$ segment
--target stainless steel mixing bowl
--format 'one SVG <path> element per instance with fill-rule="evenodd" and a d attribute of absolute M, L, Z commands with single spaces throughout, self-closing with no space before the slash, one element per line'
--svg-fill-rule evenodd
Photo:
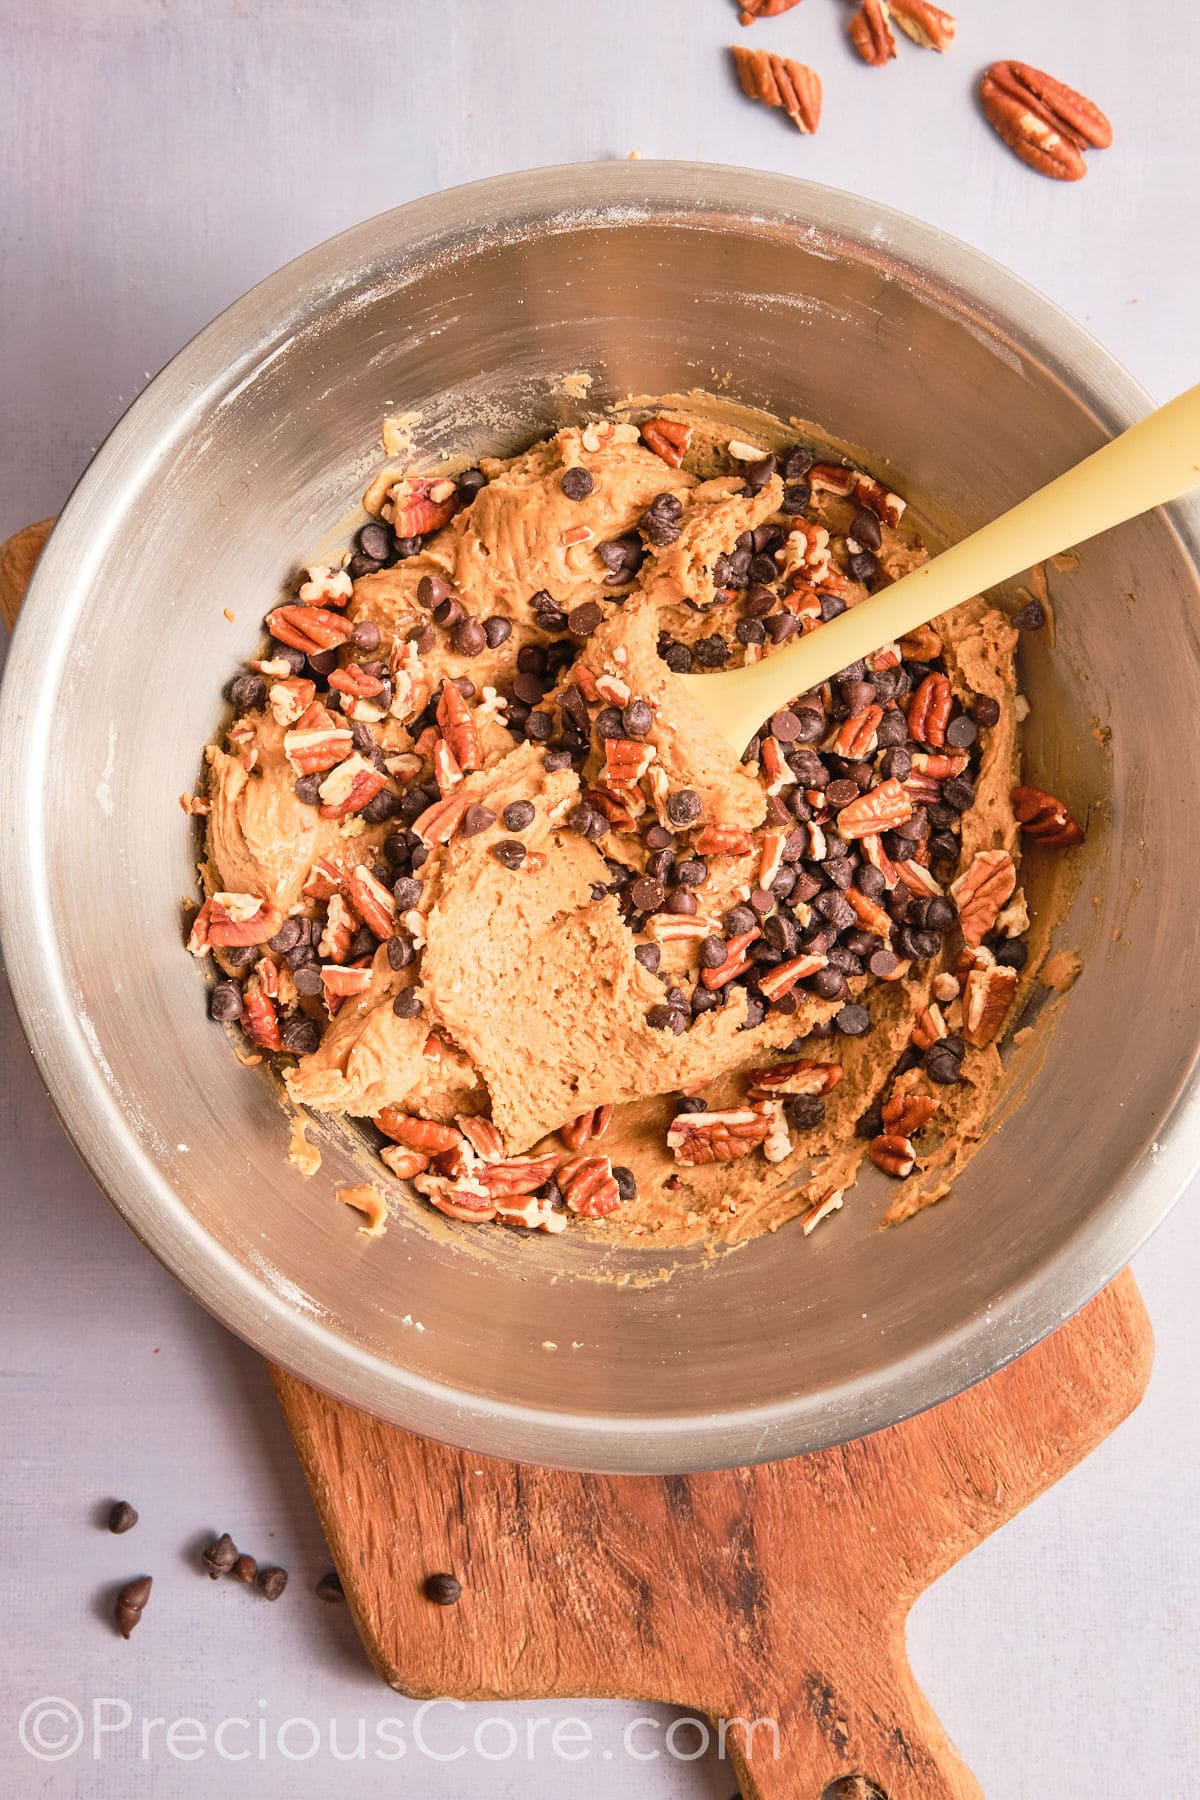
<path fill-rule="evenodd" d="M 419 409 L 419 452 L 511 449 L 579 412 L 562 379 L 582 369 L 595 377 L 589 401 L 699 386 L 836 428 L 951 529 L 982 523 L 1143 413 L 1145 395 L 1077 325 L 979 253 L 869 202 L 776 176 L 688 164 L 638 162 L 540 171 L 484 183 L 401 207 L 314 250 L 243 298 L 182 352 L 134 405 L 90 466 L 41 560 L 16 637 L 3 696 L 3 925 L 9 968 L 25 1027 L 63 1121 L 96 1178 L 135 1231 L 200 1301 L 265 1353 L 335 1394 L 408 1427 L 483 1451 L 591 1469 L 682 1470 L 796 1453 L 882 1427 L 983 1377 L 1071 1313 L 1123 1264 L 1180 1192 L 1197 1156 L 1194 806 L 1199 774 L 1196 508 L 1145 517 L 1084 549 L 1078 571 L 1058 582 L 1058 646 L 1028 648 L 1029 769 L 1092 818 L 1079 895 L 1058 942 L 1082 947 L 1086 966 L 1028 1095 L 945 1201 L 897 1231 L 879 1231 L 883 1178 L 805 1240 L 795 1226 L 712 1263 L 693 1253 L 669 1282 L 645 1281 L 664 1260 L 653 1252 L 603 1254 L 580 1240 L 435 1232 L 415 1207 L 370 1243 L 331 1196 L 335 1181 L 362 1177 L 345 1144 L 326 1138 L 323 1170 L 307 1183 L 286 1160 L 287 1123 L 265 1078 L 240 1067 L 206 1012 L 197 968 L 180 950 L 180 899 L 195 886 L 179 793 L 192 788 L 224 683 L 304 552 L 337 521 L 374 464 L 383 413 Z M 1112 726 L 1111 763 L 1088 720 Z"/>

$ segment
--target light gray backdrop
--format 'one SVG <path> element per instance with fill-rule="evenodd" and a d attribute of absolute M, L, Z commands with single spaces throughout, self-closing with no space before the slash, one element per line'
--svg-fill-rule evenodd
<path fill-rule="evenodd" d="M 845 0 L 814 0 L 741 36 L 814 62 L 826 81 L 826 119 L 814 141 L 739 98 L 723 52 L 740 31 L 727 0 L 55 0 L 3 0 L 0 107 L 0 532 L 54 511 L 110 425 L 152 372 L 220 308 L 287 258 L 356 220 L 438 187 L 531 164 L 627 155 L 714 159 L 801 173 L 905 208 L 985 248 L 1084 319 L 1160 400 L 1200 377 L 1196 323 L 1199 16 L 1177 0 L 962 0 L 959 40 L 942 59 L 907 44 L 886 71 L 866 70 L 844 46 Z M 4 1196 L 4 1517 L 0 1793 L 104 1798 L 328 1796 L 336 1782 L 363 1796 L 728 1797 L 735 1784 L 713 1756 L 691 1764 L 667 1752 L 664 1712 L 624 1750 L 628 1706 L 487 1709 L 435 1715 L 425 1733 L 440 1762 L 411 1747 L 414 1708 L 387 1695 L 368 1671 L 344 1612 L 321 1606 L 308 1591 L 327 1561 L 262 1365 L 189 1302 L 110 1214 L 59 1134 L 5 1000 L 0 1028 L 0 1183 Z M 1200 1745 L 1197 1705 L 1200 1594 L 1192 1548 L 1196 1510 L 1197 1226 L 1193 1194 L 1137 1261 L 1160 1347 L 1149 1399 L 1114 1441 L 923 1600 L 912 1622 L 912 1660 L 991 1800 L 1190 1792 Z M 1077 188 L 1036 179 L 1004 151 L 978 116 L 971 93 L 980 68 L 1001 55 L 1032 61 L 1080 87 L 1110 111 L 1117 139 Z M 188 1572 L 196 1536 L 212 1526 L 292 1569 L 292 1586 L 276 1607 Z M 76 1755 L 39 1761 L 18 1742 L 21 1709 L 52 1694 L 82 1709 L 89 1732 Z M 128 1645 L 110 1635 L 97 1595 L 145 1568 L 158 1577 L 151 1612 Z M 575 1714 L 591 1721 L 596 1741 L 579 1761 L 555 1754 L 543 1729 L 525 1756 L 528 1721 Z M 122 1540 L 94 1528 L 96 1502 L 115 1493 L 133 1499 L 143 1523 Z M 371 1755 L 384 1714 L 407 1721 L 410 1752 L 398 1765 Z M 473 1745 L 475 1725 L 505 1710 L 522 1735 L 516 1750 L 495 1724 Z M 367 1758 L 342 1767 L 329 1744 L 352 1756 L 360 1718 L 368 1722 Z M 167 1746 L 164 1723 L 192 1717 L 209 1732 L 207 1747 L 184 1725 Z M 70 1743 L 66 1724 L 46 1715 L 42 1743 Z M 90 1708 L 100 1699 L 102 1733 L 93 1758 Z"/>

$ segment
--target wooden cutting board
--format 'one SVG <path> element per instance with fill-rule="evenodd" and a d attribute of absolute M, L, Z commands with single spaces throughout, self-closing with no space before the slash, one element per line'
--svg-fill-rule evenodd
<path fill-rule="evenodd" d="M 367 1653 L 382 1679 L 409 1696 L 473 1700 L 595 1696 L 665 1702 L 728 1724 L 724 1746 L 748 1800 L 980 1800 L 980 1790 L 950 1744 L 908 1669 L 904 1625 L 915 1599 L 933 1580 L 1077 1464 L 1137 1406 L 1149 1378 L 1153 1337 L 1136 1285 L 1128 1270 L 1062 1328 L 990 1379 L 932 1411 L 864 1440 L 787 1462 L 699 1475 L 617 1478 L 529 1468 L 454 1450 L 367 1417 L 274 1368 L 276 1387 Z M 11 625 L 50 521 L 29 528 L 0 548 L 0 612 Z M 464 1586 L 459 1604 L 441 1608 L 423 1595 L 426 1577 L 452 1571 Z"/>

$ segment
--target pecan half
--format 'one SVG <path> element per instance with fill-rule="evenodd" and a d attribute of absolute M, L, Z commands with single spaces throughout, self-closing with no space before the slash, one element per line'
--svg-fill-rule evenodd
<path fill-rule="evenodd" d="M 888 10 L 892 19 L 912 41 L 925 48 L 944 53 L 956 34 L 957 22 L 954 16 L 932 4 L 930 0 L 888 0 Z"/>
<path fill-rule="evenodd" d="M 288 762 L 299 775 L 327 773 L 348 757 L 353 749 L 353 736 L 349 726 L 337 721 L 332 713 L 317 704 L 309 708 L 297 723 L 296 729 L 287 731 L 283 740 L 283 749 Z"/>
<path fill-rule="evenodd" d="M 461 1136 L 456 1127 L 406 1114 L 398 1106 L 388 1105 L 376 1114 L 373 1121 L 379 1130 L 396 1142 L 429 1156 L 437 1155 L 455 1147 Z"/>
<path fill-rule="evenodd" d="M 976 948 L 990 932 L 1001 909 L 1011 897 L 1016 885 L 1016 872 L 1012 857 L 1006 850 L 992 849 L 977 852 L 969 868 L 952 883 L 950 892 L 959 910 L 959 921 L 965 943 Z"/>
<path fill-rule="evenodd" d="M 387 1145 L 380 1152 L 380 1159 L 400 1179 L 410 1179 L 417 1174 L 426 1172 L 430 1165 L 430 1157 L 414 1149 L 399 1145 Z"/>
<path fill-rule="evenodd" d="M 391 521 L 396 537 L 405 538 L 426 535 L 443 527 L 454 514 L 456 503 L 456 488 L 454 483 L 441 479 L 409 476 L 391 488 L 391 500 L 395 511 Z"/>
<path fill-rule="evenodd" d="M 836 822 L 838 834 L 844 839 L 855 839 L 878 835 L 909 819 L 913 812 L 912 803 L 897 778 L 890 778 L 852 802 L 838 813 Z"/>
<path fill-rule="evenodd" d="M 620 1191 L 614 1175 L 610 1159 L 605 1156 L 579 1156 L 558 1167 L 556 1179 L 568 1207 L 581 1217 L 602 1218 L 621 1205 Z"/>
<path fill-rule="evenodd" d="M 746 26 L 761 18 L 774 17 L 786 12 L 799 3 L 799 0 L 741 0 L 739 15 L 739 23 Z"/>
<path fill-rule="evenodd" d="M 476 1172 L 475 1178 L 495 1200 L 531 1195 L 546 1184 L 554 1174 L 561 1158 L 554 1153 L 537 1157 L 514 1158 L 487 1164 Z"/>
<path fill-rule="evenodd" d="M 461 770 L 466 773 L 481 769 L 483 760 L 480 734 L 467 702 L 455 684 L 448 680 L 444 685 L 436 710 L 437 723 Z"/>
<path fill-rule="evenodd" d="M 771 968 L 759 978 L 759 989 L 769 1000 L 774 1001 L 790 991 L 800 981 L 809 978 L 827 965 L 827 956 L 818 952 L 809 952 Z"/>
<path fill-rule="evenodd" d="M 926 623 L 899 639 L 899 645 L 904 657 L 910 660 L 929 662 L 941 655 L 944 647 L 942 638 Z"/>
<path fill-rule="evenodd" d="M 936 1097 L 914 1091 L 894 1091 L 881 1108 L 886 1134 L 910 1138 L 930 1120 L 938 1110 L 940 1103 Z"/>
<path fill-rule="evenodd" d="M 282 922 L 282 911 L 256 896 L 220 894 L 211 897 L 203 903 L 192 925 L 187 947 L 192 956 L 203 956 L 211 949 L 253 946 L 266 943 L 279 929 Z"/>
<path fill-rule="evenodd" d="M 778 1064 L 774 1067 L 752 1070 L 748 1074 L 749 1090 L 752 1095 L 765 1097 L 788 1096 L 821 1096 L 831 1091 L 842 1079 L 844 1070 L 839 1063 L 798 1059 Z"/>
<path fill-rule="evenodd" d="M 610 1104 L 600 1106 L 582 1114 L 571 1123 L 559 1128 L 559 1134 L 571 1150 L 580 1152 L 584 1145 L 599 1138 L 607 1129 L 613 1114 L 613 1108 Z"/>
<path fill-rule="evenodd" d="M 752 50 L 741 46 L 732 46 L 736 72 L 743 92 L 750 98 L 771 107 L 783 109 L 796 127 L 805 135 L 817 131 L 821 114 L 822 92 L 820 79 L 815 70 L 793 59 L 781 57 L 762 48 Z"/>
<path fill-rule="evenodd" d="M 909 736 L 916 741 L 938 747 L 944 745 L 946 727 L 949 722 L 953 700 L 952 691 L 947 677 L 941 674 L 931 673 L 923 678 L 909 700 L 907 711 Z"/>
<path fill-rule="evenodd" d="M 750 1154 L 765 1142 L 772 1120 L 769 1105 L 710 1113 L 689 1113 L 677 1115 L 668 1129 L 667 1146 L 680 1166 L 689 1167 L 733 1161 Z"/>
<path fill-rule="evenodd" d="M 616 738 L 607 738 L 604 743 L 605 767 L 603 778 L 606 783 L 616 786 L 631 786 L 637 783 L 647 772 L 654 760 L 656 752 L 654 746 L 634 739 Z"/>
<path fill-rule="evenodd" d="M 499 1162 L 503 1157 L 503 1144 L 495 1125 L 482 1115 L 465 1115 L 457 1117 L 456 1122 L 461 1132 L 477 1155 L 488 1163 Z"/>
<path fill-rule="evenodd" d="M 319 808 L 320 817 L 330 820 L 339 820 L 361 810 L 387 785 L 387 777 L 356 753 L 330 771 L 320 785 L 321 804 Z"/>
<path fill-rule="evenodd" d="M 1086 175 L 1085 147 L 1106 148 L 1113 142 L 1110 121 L 1091 101 L 1044 72 L 1019 62 L 1001 61 L 990 66 L 982 75 L 979 93 L 985 117 L 1012 151 L 1037 172 L 1055 179 L 1073 181 Z"/>
<path fill-rule="evenodd" d="M 411 828 L 413 832 L 428 847 L 438 844 L 444 845 L 450 842 L 471 802 L 469 796 L 459 788 L 449 795 L 434 803 L 418 816 Z"/>
<path fill-rule="evenodd" d="M 748 854 L 753 848 L 753 839 L 749 831 L 739 828 L 705 825 L 696 836 L 694 847 L 699 856 L 715 855 L 738 856 Z"/>
<path fill-rule="evenodd" d="M 883 710 L 880 706 L 872 704 L 863 711 L 850 716 L 841 724 L 834 737 L 831 749 L 838 756 L 857 761 L 870 757 L 875 752 L 877 741 L 877 730 L 883 716 Z"/>
<path fill-rule="evenodd" d="M 1012 791 L 1011 798 L 1014 814 L 1024 833 L 1037 842 L 1064 848 L 1084 842 L 1084 832 L 1062 802 L 1049 792 L 1033 787 L 1018 787 Z"/>
<path fill-rule="evenodd" d="M 871 1161 L 888 1175 L 898 1179 L 906 1178 L 916 1166 L 916 1154 L 910 1139 L 904 1135 L 888 1133 L 877 1137 L 871 1142 L 868 1153 Z"/>
<path fill-rule="evenodd" d="M 384 683 L 381 677 L 371 674 L 356 664 L 351 663 L 330 672 L 328 683 L 330 688 L 357 698 L 371 699 L 383 691 Z"/>
<path fill-rule="evenodd" d="M 269 1051 L 279 1051 L 282 1047 L 275 1005 L 267 994 L 259 976 L 255 973 L 245 983 L 243 989 L 241 1023 L 243 1031 L 249 1040 L 259 1048 Z"/>
<path fill-rule="evenodd" d="M 308 656 L 338 647 L 349 639 L 353 630 L 353 624 L 338 614 L 322 608 L 290 603 L 275 609 L 266 616 L 265 622 L 273 637 Z"/>
<path fill-rule="evenodd" d="M 641 437 L 646 446 L 671 467 L 680 468 L 690 444 L 693 429 L 689 425 L 662 417 L 657 417 L 644 422 L 641 428 Z M 796 0 L 788 0 L 793 5 Z"/>
<path fill-rule="evenodd" d="M 870 66 L 882 66 L 896 55 L 895 39 L 888 20 L 887 10 L 881 0 L 863 0 L 863 4 L 849 22 L 848 31 L 852 45 L 862 60 Z"/>
<path fill-rule="evenodd" d="M 1007 967 L 993 964 L 972 969 L 967 976 L 962 996 L 963 1015 L 962 1035 L 972 1046 L 983 1047 L 996 1037 L 1012 1002 L 1017 987 L 1017 971 Z"/>

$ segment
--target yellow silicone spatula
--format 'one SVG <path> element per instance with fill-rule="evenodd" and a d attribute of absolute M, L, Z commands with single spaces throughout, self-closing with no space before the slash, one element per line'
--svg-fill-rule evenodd
<path fill-rule="evenodd" d="M 742 668 L 705 675 L 680 677 L 715 727 L 739 756 L 761 725 L 793 697 L 809 692 L 841 670 L 946 611 L 1051 556 L 1200 486 L 1200 385 L 1157 410 L 1018 505 L 902 579 L 816 629 L 781 652 Z"/>

